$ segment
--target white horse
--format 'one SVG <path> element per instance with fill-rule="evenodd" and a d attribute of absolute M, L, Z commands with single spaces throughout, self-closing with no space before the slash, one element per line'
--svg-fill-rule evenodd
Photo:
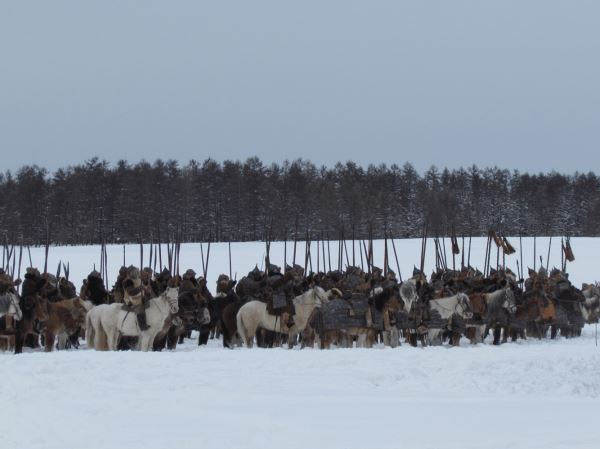
<path fill-rule="evenodd" d="M 600 315 L 600 289 L 598 284 L 583 284 L 582 288 L 582 292 L 585 299 L 585 302 L 580 305 L 583 317 L 588 324 L 597 323 Z"/>
<path fill-rule="evenodd" d="M 450 324 L 452 318 L 455 314 L 464 319 L 469 319 L 473 317 L 472 309 L 468 295 L 463 293 L 459 293 L 454 296 L 429 300 L 430 312 L 437 312 L 443 322 Z M 438 345 L 442 343 L 442 335 L 445 329 L 435 328 L 428 328 L 428 342 L 433 345 Z"/>
<path fill-rule="evenodd" d="M 139 348 L 142 352 L 151 350 L 155 337 L 164 327 L 168 317 L 177 313 L 179 309 L 178 304 L 178 288 L 168 287 L 160 296 L 150 299 L 149 304 L 145 310 L 148 329 L 144 331 L 140 330 L 135 313 L 123 310 L 121 303 L 100 305 L 92 309 L 86 316 L 86 338 L 89 347 L 93 347 L 98 350 L 116 350 L 120 336 L 130 336 L 139 338 Z"/>
<path fill-rule="evenodd" d="M 237 321 L 237 331 L 240 336 L 247 347 L 252 347 L 255 335 L 258 328 L 262 328 L 268 330 L 281 333 L 288 335 L 288 344 L 290 345 L 297 335 L 304 330 L 314 309 L 328 303 L 330 298 L 334 295 L 342 295 L 336 288 L 326 291 L 320 287 L 316 286 L 293 299 L 293 303 L 295 308 L 294 325 L 289 328 L 281 321 L 281 317 L 275 316 L 268 313 L 266 303 L 259 301 L 251 301 L 243 305 L 238 312 L 236 317 Z"/>
<path fill-rule="evenodd" d="M 21 309 L 19 305 L 19 297 L 14 293 L 10 292 L 0 296 L 0 317 L 5 315 L 9 315 L 14 316 L 15 320 L 20 321 L 23 317 Z"/>

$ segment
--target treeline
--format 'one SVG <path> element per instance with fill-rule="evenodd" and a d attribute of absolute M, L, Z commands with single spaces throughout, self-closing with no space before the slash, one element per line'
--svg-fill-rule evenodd
<path fill-rule="evenodd" d="M 192 161 L 183 167 L 173 160 L 130 164 L 122 160 L 114 166 L 97 158 L 51 173 L 34 165 L 24 167 L 17 172 L 0 174 L 0 233 L 11 241 L 42 245 L 49 235 L 52 243 L 81 244 L 107 242 L 129 242 L 165 240 L 178 234 L 183 241 L 213 240 L 220 241 L 264 240 L 269 232 L 272 239 L 304 238 L 309 231 L 312 238 L 338 238 L 343 230 L 346 237 L 382 237 L 386 228 L 396 237 L 420 237 L 425 222 L 429 223 L 429 234 L 485 235 L 490 228 L 507 235 L 557 235 L 590 236 L 600 234 L 600 178 L 593 173 L 566 175 L 554 172 L 534 175 L 496 168 L 481 169 L 475 166 L 453 170 L 432 168 L 420 174 L 410 165 L 371 165 L 365 168 L 350 161 L 328 169 L 303 160 L 266 165 L 257 158 L 219 163 L 209 159 L 203 162 Z"/>

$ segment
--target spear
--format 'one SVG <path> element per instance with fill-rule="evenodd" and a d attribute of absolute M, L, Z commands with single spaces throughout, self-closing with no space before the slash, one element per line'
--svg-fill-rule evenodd
<path fill-rule="evenodd" d="M 123 244 L 123 266 L 126 266 L 126 246 L 127 245 Z"/>
<path fill-rule="evenodd" d="M 350 265 L 349 260 L 348 250 L 347 248 L 345 238 L 343 241 L 343 244 L 345 255 L 347 266 L 349 266 Z"/>
<path fill-rule="evenodd" d="M 317 268 L 316 272 L 319 273 L 320 271 L 320 258 L 319 243 L 318 236 L 317 238 L 316 246 L 317 252 Z"/>
<path fill-rule="evenodd" d="M 297 243 L 297 236 L 295 232 L 294 237 L 293 254 L 293 258 L 292 265 L 293 267 L 296 263 L 296 259 Z"/>
<path fill-rule="evenodd" d="M 342 265 L 343 251 L 341 235 L 340 236 L 338 239 L 338 270 L 341 271 L 342 269 Z"/>
<path fill-rule="evenodd" d="M 209 262 L 210 251 L 211 245 L 212 235 L 209 239 L 207 250 L 206 260 L 205 267 L 204 278 L 207 279 L 208 268 Z"/>
<path fill-rule="evenodd" d="M 464 270 L 465 266 L 465 259 L 464 255 L 465 249 L 465 238 L 463 233 L 462 238 L 462 242 L 461 261 L 461 271 Z"/>
<path fill-rule="evenodd" d="M 523 257 L 522 240 L 522 236 L 520 233 L 519 238 L 519 243 L 520 263 L 521 269 L 520 278 L 522 279 L 524 278 L 524 274 Z"/>
<path fill-rule="evenodd" d="M 287 265 L 287 229 L 285 229 L 284 232 L 284 263 L 283 265 L 284 273 Z"/>
<path fill-rule="evenodd" d="M 487 275 L 487 267 L 489 258 L 488 253 L 489 255 L 490 245 L 490 237 L 491 239 L 489 232 L 488 233 L 486 244 L 486 250 L 484 264 L 484 268 L 483 272 L 484 276 Z"/>
<path fill-rule="evenodd" d="M 398 258 L 395 245 L 394 238 L 390 235 L 395 258 L 396 263 L 398 272 L 398 279 L 401 283 L 402 281 L 402 276 L 400 270 Z"/>
<path fill-rule="evenodd" d="M 201 253 L 201 260 L 203 273 L 206 273 L 205 261 L 204 257 L 203 244 L 201 241 L 200 245 Z"/>
<path fill-rule="evenodd" d="M 108 264 L 107 247 L 105 242 L 104 247 L 104 255 L 105 259 L 104 261 L 105 273 L 105 277 L 104 277 L 106 285 L 106 289 L 108 290 L 109 289 L 108 272 Z M 68 281 L 68 276 L 67 279 Z"/>
<path fill-rule="evenodd" d="M 162 247 L 161 243 L 160 224 L 158 227 L 158 247 L 159 263 L 159 267 L 161 271 L 163 270 L 162 257 Z"/>
<path fill-rule="evenodd" d="M 327 234 L 327 240 L 328 258 L 328 264 L 329 272 L 331 272 L 331 254 L 330 243 L 329 234 Z"/>
<path fill-rule="evenodd" d="M 167 243 L 166 241 L 167 249 L 167 259 L 169 272 L 174 275 L 172 260 L 173 255 L 172 254 L 172 249 L 169 236 L 167 236 Z"/>
<path fill-rule="evenodd" d="M 360 255 L 361 267 L 361 271 L 365 272 L 364 271 L 363 256 L 363 252 L 362 247 L 359 240 L 359 245 L 358 243 Z"/>
<path fill-rule="evenodd" d="M 433 241 L 434 241 L 435 249 L 435 256 L 436 260 L 435 267 L 436 265 L 436 270 L 438 270 L 440 266 L 440 261 L 439 250 L 438 239 L 436 236 Z"/>
<path fill-rule="evenodd" d="M 566 265 L 564 261 L 564 249 L 565 251 L 564 241 L 562 237 L 561 238 L 561 269 L 564 273 L 566 266 Z"/>
<path fill-rule="evenodd" d="M 388 275 L 387 274 L 388 266 L 388 248 L 387 233 L 387 229 L 384 233 L 384 276 Z"/>
<path fill-rule="evenodd" d="M 442 237 L 442 245 L 444 249 L 444 270 L 447 270 L 448 268 L 448 259 L 446 259 L 446 237 Z"/>
<path fill-rule="evenodd" d="M 47 273 L 47 267 L 49 251 L 50 241 L 49 224 L 47 227 L 46 243 L 45 250 L 44 275 L 45 274 Z"/>
<path fill-rule="evenodd" d="M 321 234 L 321 242 L 322 254 L 323 268 L 323 272 L 325 272 L 327 271 L 326 266 L 325 247 L 325 240 L 322 232 Z"/>
<path fill-rule="evenodd" d="M 17 278 L 20 278 L 21 268 L 22 264 L 23 248 L 23 241 L 21 238 L 21 241 L 19 253 L 19 258 L 18 267 Z"/>
<path fill-rule="evenodd" d="M 421 255 L 420 272 L 424 274 L 424 266 L 426 250 L 427 242 L 428 227 L 428 223 L 426 222 L 425 221 L 423 232 L 422 240 Z"/>
<path fill-rule="evenodd" d="M 158 247 L 156 243 L 154 245 L 154 250 L 153 265 L 153 272 L 156 273 L 157 267 L 157 257 Z"/>
<path fill-rule="evenodd" d="M 533 270 L 535 273 L 536 269 L 536 236 L 534 233 L 534 245 L 533 262 Z"/>
<path fill-rule="evenodd" d="M 354 267 L 356 263 L 355 256 L 355 228 L 353 224 L 352 235 L 352 262 L 353 260 L 352 264 Z"/>
<path fill-rule="evenodd" d="M 229 263 L 229 278 L 232 279 L 232 266 L 231 249 L 231 243 L 229 240 L 228 245 Z"/>
<path fill-rule="evenodd" d="M 471 249 L 472 233 L 470 232 L 469 236 L 469 240 L 468 253 L 467 266 L 471 267 L 470 266 L 470 263 Z"/>
<path fill-rule="evenodd" d="M 309 267 L 310 253 L 310 238 L 308 230 L 306 231 L 305 248 L 305 259 L 304 270 L 305 274 L 306 274 Z M 310 268 L 312 272 L 312 262 L 310 262 Z"/>
<path fill-rule="evenodd" d="M 16 259 L 15 246 L 13 243 L 13 247 L 11 252 L 12 254 L 12 259 L 13 263 L 11 276 L 14 278 L 15 271 L 16 267 Z"/>
<path fill-rule="evenodd" d="M 100 265 L 100 272 L 101 276 L 102 276 L 104 272 L 103 267 L 104 260 L 103 253 L 104 245 L 103 247 L 103 243 L 101 240 L 101 244 Z M 60 263 L 59 261 L 59 265 L 60 267 Z"/>
<path fill-rule="evenodd" d="M 362 240 L 363 245 L 364 249 L 364 252 L 367 265 L 367 271 L 370 276 L 371 273 L 371 269 L 369 252 L 367 248 L 367 246 L 364 240 Z"/>
<path fill-rule="evenodd" d="M 295 223 L 294 238 L 293 257 L 293 261 L 292 265 L 293 267 L 296 263 L 296 251 L 297 245 L 298 225 L 298 215 L 296 215 Z"/>
<path fill-rule="evenodd" d="M 549 260 L 551 248 L 552 240 L 552 236 L 550 236 L 549 243 L 548 251 L 547 256 L 547 262 L 546 267 L 549 268 Z"/>
<path fill-rule="evenodd" d="M 140 234 L 140 241 L 139 239 L 140 249 L 140 270 L 144 269 L 143 268 L 143 242 Z"/>
<path fill-rule="evenodd" d="M 33 267 L 31 253 L 29 244 L 27 247 L 28 253 L 29 263 L 29 267 Z"/>

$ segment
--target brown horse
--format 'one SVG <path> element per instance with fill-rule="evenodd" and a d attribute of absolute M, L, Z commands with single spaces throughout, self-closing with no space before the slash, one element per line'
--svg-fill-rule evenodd
<path fill-rule="evenodd" d="M 29 336 L 31 340 L 37 343 L 38 336 L 43 324 L 48 318 L 48 313 L 47 300 L 36 294 L 21 298 L 20 305 L 23 315 L 23 319 L 19 320 L 16 325 L 15 342 L 14 346 L 15 350 L 15 354 L 22 353 L 24 343 Z"/>
<path fill-rule="evenodd" d="M 239 310 L 243 304 L 239 298 L 234 302 L 230 303 L 223 308 L 221 316 L 221 328 L 223 340 L 223 346 L 227 348 L 232 348 L 235 346 L 241 346 L 242 342 L 237 333 L 237 322 L 236 317 Z"/>
<path fill-rule="evenodd" d="M 508 327 L 508 333 L 513 341 L 519 338 L 525 339 L 529 336 L 542 339 L 545 335 L 549 327 L 555 320 L 556 310 L 554 304 L 546 295 L 542 290 L 535 290 L 526 293 L 521 304 L 517 304 L 517 310 Z"/>
<path fill-rule="evenodd" d="M 58 337 L 62 344 L 59 344 L 59 349 L 64 347 L 68 338 L 72 336 L 78 336 L 82 327 L 84 326 L 86 314 L 91 307 L 79 298 L 74 298 L 53 303 L 48 301 L 47 306 L 48 318 L 43 322 L 41 332 L 44 340 L 45 352 L 51 352 L 54 346 L 55 338 Z"/>

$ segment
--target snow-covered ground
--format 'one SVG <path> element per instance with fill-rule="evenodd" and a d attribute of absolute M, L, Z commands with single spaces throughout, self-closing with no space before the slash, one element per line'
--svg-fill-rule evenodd
<path fill-rule="evenodd" d="M 488 344 L 472 346 L 465 342 L 460 347 L 347 349 L 322 350 L 250 349 L 224 350 L 216 340 L 201 349 L 191 340 L 173 352 L 151 353 L 103 353 L 84 349 L 50 353 L 31 352 L 18 356 L 0 352 L 0 449 L 35 448 L 253 448 L 500 448 L 600 448 L 600 349 L 595 342 L 595 327 L 587 326 L 581 339 L 527 340 L 495 347 Z M 600 248 L 600 239 L 572 239 L 577 260 L 568 267 L 575 285 L 600 278 L 596 273 L 595 256 Z M 78 285 L 99 258 L 99 247 L 59 248 L 50 249 L 50 267 L 60 260 L 70 260 L 72 277 Z M 237 243 L 232 245 L 233 269 L 239 277 L 263 259 L 264 243 Z M 407 274 L 419 260 L 420 240 L 396 241 L 402 272 Z M 212 245 L 208 281 L 212 287 L 219 273 L 228 271 L 227 244 Z M 182 245 L 181 266 L 201 270 L 199 245 Z M 109 273 L 114 276 L 122 260 L 122 247 L 109 247 Z M 473 239 L 472 264 L 482 266 L 485 239 Z M 272 244 L 272 259 L 283 263 L 283 244 Z M 128 264 L 140 260 L 137 246 L 127 247 Z M 550 265 L 560 263 L 559 243 L 554 239 Z M 42 249 L 32 250 L 34 264 L 43 266 Z M 525 262 L 532 266 L 531 240 L 526 240 Z M 547 239 L 538 239 L 538 253 L 547 256 Z M 382 242 L 376 242 L 376 261 L 380 266 L 383 258 Z M 433 262 L 433 244 L 428 244 L 428 268 Z M 518 257 L 511 256 L 506 262 L 513 268 Z M 299 244 L 297 260 L 303 259 L 304 249 Z M 291 257 L 291 246 L 288 242 L 288 261 Z"/>
<path fill-rule="evenodd" d="M 397 348 L 319 350 L 251 349 L 223 350 L 216 341 L 200 349 L 191 340 L 174 352 L 152 353 L 103 353 L 82 349 L 76 351 L 0 356 L 0 447 L 4 449 L 23 448 L 217 448 L 380 448 L 403 447 L 434 448 L 599 448 L 598 424 L 600 409 L 600 348 L 595 346 L 594 328 L 588 327 L 581 339 L 509 343 L 496 348 L 488 345 L 420 349 L 404 346 Z"/>

